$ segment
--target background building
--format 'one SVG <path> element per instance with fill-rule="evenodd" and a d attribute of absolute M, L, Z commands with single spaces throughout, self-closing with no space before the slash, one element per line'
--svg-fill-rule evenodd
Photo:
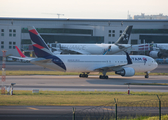
<path fill-rule="evenodd" d="M 162 14 L 156 15 L 145 15 L 145 13 L 141 13 L 141 15 L 135 15 L 134 14 L 133 19 L 152 19 L 150 20 L 155 19 L 159 19 L 157 20 L 161 19 L 166 20 L 167 19 L 168 21 L 168 16 Z"/>
<path fill-rule="evenodd" d="M 59 19 L 37 18 L 4 18 L 0 17 L 0 49 L 3 50 L 3 49 L 7 50 L 7 55 L 15 55 L 19 56 L 14 46 L 17 45 L 21 49 L 29 54 L 30 51 L 32 51 L 31 42 L 28 32 L 27 26 L 35 26 L 37 30 L 41 35 L 47 43 L 55 43 L 53 42 L 62 43 L 114 43 L 119 37 L 122 33 L 125 28 L 129 25 L 133 25 L 132 33 L 130 39 L 130 44 L 136 44 L 147 43 L 152 43 L 150 42 L 159 43 L 168 43 L 168 20 L 144 20 L 112 19 Z M 0 56 L 2 56 L 2 52 L 0 52 Z"/>

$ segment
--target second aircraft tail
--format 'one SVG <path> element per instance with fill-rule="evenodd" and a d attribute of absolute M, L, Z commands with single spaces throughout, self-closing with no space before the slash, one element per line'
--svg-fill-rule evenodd
<path fill-rule="evenodd" d="M 128 44 L 129 39 L 132 29 L 133 26 L 127 26 L 123 33 L 122 34 L 119 38 L 115 43 L 116 44 Z"/>

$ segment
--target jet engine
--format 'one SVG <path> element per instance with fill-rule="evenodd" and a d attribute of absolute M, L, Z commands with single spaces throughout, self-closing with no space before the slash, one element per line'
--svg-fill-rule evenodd
<path fill-rule="evenodd" d="M 150 57 L 155 58 L 161 58 L 162 56 L 162 54 L 158 51 L 151 51 L 149 54 Z"/>
<path fill-rule="evenodd" d="M 126 67 L 128 68 L 123 68 L 123 69 L 115 72 L 115 74 L 116 74 L 127 77 L 133 76 L 135 74 L 135 70 L 132 68 Z"/>

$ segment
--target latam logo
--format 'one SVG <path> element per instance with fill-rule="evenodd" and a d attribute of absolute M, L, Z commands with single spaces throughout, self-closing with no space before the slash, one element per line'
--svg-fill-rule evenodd
<path fill-rule="evenodd" d="M 146 64 L 147 59 L 143 57 L 144 65 Z"/>
<path fill-rule="evenodd" d="M 142 58 L 138 57 L 140 58 L 132 57 L 131 56 L 132 61 L 144 61 L 144 66 L 146 64 L 147 60 L 148 59 L 144 57 Z"/>

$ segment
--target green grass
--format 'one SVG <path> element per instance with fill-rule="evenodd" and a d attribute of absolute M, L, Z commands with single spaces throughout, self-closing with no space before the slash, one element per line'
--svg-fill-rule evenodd
<path fill-rule="evenodd" d="M 168 83 L 129 83 L 129 85 L 164 85 L 162 86 L 166 85 L 167 87 Z M 128 85 L 128 83 L 125 83 L 125 85 Z"/>
<path fill-rule="evenodd" d="M 131 118 L 126 118 L 128 117 L 122 118 L 117 118 L 117 120 L 159 120 L 159 116 L 151 116 L 153 117 L 149 116 L 137 116 L 139 117 Z M 161 118 L 161 120 L 168 120 L 168 115 L 166 114 L 167 115 L 162 115 Z M 111 120 L 115 120 L 114 116 L 113 118 L 109 119 Z M 107 119 L 103 119 L 101 120 L 105 120 Z M 88 118 L 88 120 L 89 120 L 89 119 Z"/>
<path fill-rule="evenodd" d="M 23 75 L 79 75 L 79 73 L 77 72 L 64 72 L 50 71 L 19 71 L 21 70 L 17 71 L 7 71 L 6 69 L 6 75 L 8 76 Z M 168 75 L 168 73 L 150 73 L 150 75 L 163 75 L 161 76 L 165 75 Z M 113 72 L 108 72 L 107 75 L 117 75 Z M 145 75 L 145 73 L 135 73 L 135 75 Z M 2 71 L 0 71 L 0 74 L 2 74 Z"/>
<path fill-rule="evenodd" d="M 140 106 L 143 102 L 146 103 L 142 105 L 148 105 L 148 107 L 152 105 L 152 103 L 158 101 L 158 99 L 156 95 L 162 96 L 161 99 L 166 100 L 168 100 L 168 93 L 164 92 L 165 93 L 157 92 L 131 92 L 131 95 L 127 95 L 127 92 L 108 92 L 104 91 L 102 92 L 96 91 L 90 92 L 86 91 L 40 91 L 39 93 L 33 94 L 32 95 L 32 91 L 24 91 L 14 90 L 14 94 L 13 96 L 7 95 L 0 95 L 0 105 L 46 105 L 65 106 L 98 106 L 107 104 L 113 106 L 114 106 L 114 98 L 118 100 L 118 106 L 127 105 L 131 102 L 131 106 L 137 106 L 137 104 L 141 103 Z M 145 102 L 148 101 L 150 102 Z"/>

